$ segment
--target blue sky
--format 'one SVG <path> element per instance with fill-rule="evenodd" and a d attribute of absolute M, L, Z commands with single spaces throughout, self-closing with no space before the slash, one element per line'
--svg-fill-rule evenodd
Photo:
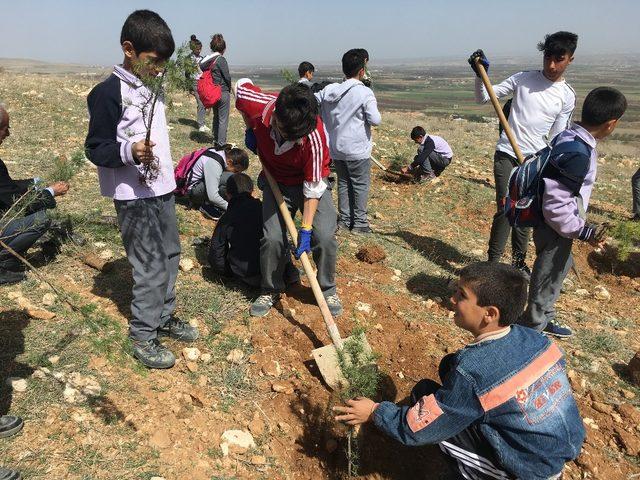
<path fill-rule="evenodd" d="M 0 0 L 0 57 L 29 58 L 49 61 L 107 65 L 120 62 L 119 34 L 124 18 L 136 8 L 149 8 L 160 13 L 172 29 L 177 44 L 181 44 L 194 32 L 207 46 L 211 33 L 224 33 L 228 47 L 227 56 L 231 64 L 294 64 L 304 59 L 320 64 L 337 62 L 344 51 L 355 46 L 369 49 L 372 60 L 443 57 L 464 57 L 477 48 L 483 48 L 488 55 L 536 55 L 535 44 L 547 33 L 563 29 L 577 32 L 580 37 L 577 54 L 640 53 L 640 30 L 637 25 L 640 14 L 640 0 L 612 0 L 608 2 L 588 0 L 531 0 L 527 1 L 481 0 L 422 0 L 345 0 L 201 1 L 157 0 L 153 1 L 63 0 Z"/>

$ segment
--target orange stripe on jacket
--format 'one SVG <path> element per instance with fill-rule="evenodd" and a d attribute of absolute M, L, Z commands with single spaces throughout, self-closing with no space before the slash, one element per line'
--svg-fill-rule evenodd
<path fill-rule="evenodd" d="M 435 397 L 433 394 L 421 397 L 417 403 L 407 411 L 407 421 L 409 426 L 414 433 L 424 428 L 429 424 L 436 420 L 443 412 L 437 403 Z"/>
<path fill-rule="evenodd" d="M 521 371 L 503 383 L 479 397 L 480 402 L 485 412 L 490 410 L 506 402 L 516 396 L 517 391 L 521 389 L 526 389 L 541 377 L 555 364 L 561 359 L 563 354 L 556 344 L 552 343 L 550 347 L 541 354 Z"/>

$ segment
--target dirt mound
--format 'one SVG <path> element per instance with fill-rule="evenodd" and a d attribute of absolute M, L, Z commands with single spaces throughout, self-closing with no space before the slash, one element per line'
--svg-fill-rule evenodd
<path fill-rule="evenodd" d="M 383 248 L 377 245 L 373 244 L 368 244 L 361 247 L 356 254 L 356 258 L 363 262 L 371 264 L 378 263 L 382 261 L 386 258 L 386 254 Z"/>

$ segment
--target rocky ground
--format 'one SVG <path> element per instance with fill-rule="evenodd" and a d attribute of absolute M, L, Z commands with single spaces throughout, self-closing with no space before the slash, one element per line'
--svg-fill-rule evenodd
<path fill-rule="evenodd" d="M 323 383 L 311 356 L 312 349 L 330 343 L 308 288 L 288 292 L 267 318 L 249 318 L 248 305 L 257 293 L 211 274 L 205 262 L 203 244 L 215 225 L 197 212 L 178 207 L 183 256 L 178 284 L 179 315 L 200 327 L 203 336 L 192 346 L 168 342 L 180 359 L 169 371 L 148 371 L 130 359 L 126 335 L 131 279 L 109 201 L 99 196 L 95 168 L 81 161 L 71 176 L 72 191 L 60 201 L 59 214 L 69 216 L 88 243 L 84 247 L 67 244 L 55 261 L 45 264 L 36 249 L 30 259 L 41 268 L 20 285 L 0 288 L 0 374 L 2 378 L 0 413 L 21 414 L 27 422 L 21 435 L 0 442 L 0 463 L 20 468 L 26 478 L 59 479 L 175 479 L 344 478 L 350 466 L 363 479 L 437 478 L 444 466 L 438 447 L 403 448 L 365 425 L 351 444 L 359 453 L 347 460 L 348 430 L 332 421 L 330 409 L 338 400 Z M 496 125 L 430 117 L 414 112 L 383 112 L 384 125 L 375 131 L 376 157 L 388 165 L 408 160 L 414 148 L 407 134 L 416 123 L 448 139 L 456 154 L 454 162 L 438 182 L 424 187 L 397 182 L 375 169 L 369 209 L 375 234 L 369 237 L 339 234 L 338 290 L 346 309 L 338 324 L 345 337 L 356 327 L 364 327 L 382 373 L 381 399 L 403 401 L 419 378 L 436 378 L 439 358 L 462 347 L 471 338 L 452 324 L 448 300 L 451 282 L 464 264 L 484 258 L 493 206 L 491 155 L 496 136 Z M 573 338 L 558 343 L 566 353 L 570 377 L 588 433 L 582 455 L 566 467 L 565 479 L 631 479 L 640 476 L 640 391 L 627 365 L 640 347 L 640 258 L 636 251 L 625 264 L 614 259 L 608 250 L 579 245 L 575 248 L 578 277 L 570 275 L 558 305 L 560 318 L 577 332 Z M 0 154 L 14 176 L 58 177 L 60 158 L 78 158 L 87 129 L 85 95 L 97 78 L 75 75 L 12 75 L 0 74 L 0 98 L 7 102 L 12 116 L 12 136 L 1 146 Z M 626 217 L 630 194 L 627 182 L 640 160 L 637 145 L 609 142 L 600 149 L 603 156 L 591 210 L 594 220 L 615 222 Z M 209 140 L 193 130 L 194 100 L 179 94 L 168 114 L 174 161 Z M 239 143 L 243 139 L 239 116 L 233 113 L 230 139 Z M 249 173 L 259 172 L 255 158 Z"/>

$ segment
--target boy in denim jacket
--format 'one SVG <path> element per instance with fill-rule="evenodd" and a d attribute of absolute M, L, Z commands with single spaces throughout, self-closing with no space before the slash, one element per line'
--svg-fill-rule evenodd
<path fill-rule="evenodd" d="M 411 391 L 412 405 L 402 407 L 386 401 L 378 403 L 366 398 L 350 399 L 345 407 L 334 407 L 341 414 L 335 418 L 351 425 L 372 421 L 383 432 L 406 445 L 413 446 L 438 443 L 455 467 L 459 478 L 486 479 L 560 479 L 564 464 L 578 457 L 585 435 L 585 430 L 566 375 L 563 354 L 556 344 L 534 330 L 514 324 L 523 310 L 527 293 L 526 279 L 514 267 L 492 262 L 470 264 L 462 270 L 456 291 L 451 299 L 455 312 L 454 323 L 474 336 L 474 340 L 461 350 L 444 357 L 439 368 L 442 385 L 430 380 L 421 380 Z"/>
<path fill-rule="evenodd" d="M 151 93 L 140 77 L 157 76 L 176 48 L 170 29 L 160 16 L 148 10 L 139 10 L 132 13 L 124 23 L 120 39 L 124 56 L 123 65 L 116 65 L 111 76 L 93 88 L 87 99 L 90 121 L 85 147 L 87 156 L 97 167 L 102 196 L 113 198 L 124 247 L 132 269 L 133 281 L 130 329 L 129 335 L 133 344 L 133 355 L 148 368 L 171 368 L 175 362 L 175 355 L 158 341 L 158 336 L 163 335 L 190 342 L 197 339 L 198 332 L 196 328 L 174 316 L 176 293 L 175 286 L 181 250 L 176 218 L 174 194 L 175 184 L 163 96 L 149 106 Z M 140 180 L 146 165 L 157 160 L 158 173 L 146 181 Z M 154 112 L 149 145 L 145 143 L 146 132 L 145 117 L 153 106 Z"/>

